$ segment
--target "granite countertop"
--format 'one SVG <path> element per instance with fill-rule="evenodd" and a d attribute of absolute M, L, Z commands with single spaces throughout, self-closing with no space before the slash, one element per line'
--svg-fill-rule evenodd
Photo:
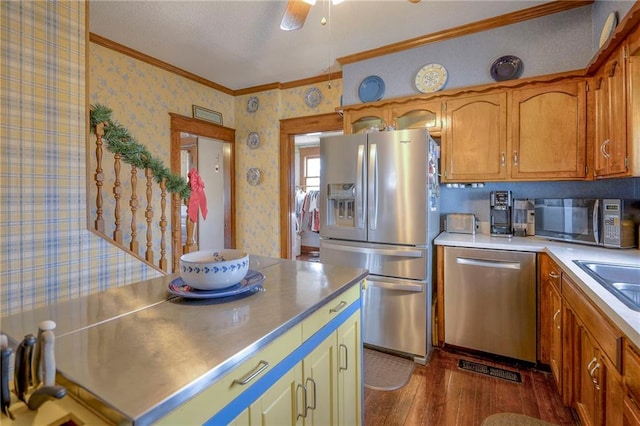
<path fill-rule="evenodd" d="M 510 238 L 494 237 L 484 234 L 457 234 L 442 232 L 434 241 L 436 245 L 517 251 L 544 252 L 549 254 L 584 292 L 636 346 L 640 348 L 640 312 L 632 310 L 614 296 L 594 279 L 573 262 L 573 260 L 583 260 L 635 265 L 640 265 L 640 249 L 614 249 L 547 240 L 537 237 L 514 237 Z"/>
<path fill-rule="evenodd" d="M 2 318 L 1 329 L 16 344 L 25 334 L 37 332 L 38 322 L 51 319 L 57 323 L 55 350 L 58 374 L 76 386 L 80 399 L 97 399 L 98 404 L 111 410 L 111 417 L 119 418 L 126 423 L 149 424 L 176 408 L 196 393 L 212 384 L 220 377 L 347 289 L 367 276 L 366 269 L 345 267 L 256 256 L 250 256 L 250 268 L 265 274 L 264 290 L 245 298 L 226 303 L 212 304 L 213 300 L 188 300 L 168 294 L 167 286 L 178 274 L 162 277 Z"/>

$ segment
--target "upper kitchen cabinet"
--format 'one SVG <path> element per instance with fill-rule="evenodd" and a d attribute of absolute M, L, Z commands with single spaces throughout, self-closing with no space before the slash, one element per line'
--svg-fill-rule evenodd
<path fill-rule="evenodd" d="M 387 109 L 376 107 L 365 107 L 364 109 L 356 110 L 344 110 L 344 121 L 345 125 L 344 130 L 345 134 L 353 134 L 364 133 L 373 130 L 375 131 L 384 130 L 391 121 L 391 112 Z"/>
<path fill-rule="evenodd" d="M 513 90 L 511 95 L 510 122 L 510 147 L 509 151 L 510 177 L 515 180 L 566 179 L 584 178 L 586 174 L 586 121 L 587 117 L 586 84 L 582 79 L 578 81 L 570 81 L 553 84 L 545 84 L 534 87 Z"/>
<path fill-rule="evenodd" d="M 626 97 L 626 46 L 622 45 L 612 55 L 600 69 L 593 79 L 594 116 L 594 176 L 626 175 L 628 169 L 627 142 Z"/>
<path fill-rule="evenodd" d="M 443 177 L 443 182 L 455 182 L 493 180 L 504 180 L 507 176 L 507 93 L 502 91 L 487 94 L 463 97 L 446 101 L 443 105 L 445 118 L 441 146 Z"/>
<path fill-rule="evenodd" d="M 432 135 L 439 135 L 442 128 L 442 104 L 440 100 L 435 101 L 394 106 L 391 107 L 391 116 L 393 125 L 399 130 L 408 129 L 425 128 L 429 130 Z"/>

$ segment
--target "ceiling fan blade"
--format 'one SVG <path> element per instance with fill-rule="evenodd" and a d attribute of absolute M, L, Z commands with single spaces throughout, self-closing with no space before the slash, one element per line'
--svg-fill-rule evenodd
<path fill-rule="evenodd" d="M 302 0 L 289 0 L 279 28 L 283 30 L 290 31 L 301 29 L 304 23 L 312 5 Z"/>

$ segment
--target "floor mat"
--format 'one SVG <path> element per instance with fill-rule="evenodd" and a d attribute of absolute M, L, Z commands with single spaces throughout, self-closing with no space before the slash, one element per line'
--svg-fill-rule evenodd
<path fill-rule="evenodd" d="M 364 377 L 365 387 L 377 390 L 395 390 L 407 384 L 413 372 L 415 364 L 412 360 L 365 348 L 364 351 Z"/>
<path fill-rule="evenodd" d="M 459 368 L 465 370 L 479 373 L 498 378 L 506 380 L 517 383 L 521 383 L 522 379 L 520 373 L 489 366 L 483 364 L 465 360 L 460 359 L 458 365 Z"/>

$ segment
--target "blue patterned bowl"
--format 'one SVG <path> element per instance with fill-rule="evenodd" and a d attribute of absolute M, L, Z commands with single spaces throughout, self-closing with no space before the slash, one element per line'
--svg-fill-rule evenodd
<path fill-rule="evenodd" d="M 218 290 L 232 286 L 240 282 L 247 274 L 249 267 L 249 257 L 247 253 L 241 250 L 229 249 L 221 249 L 217 250 L 208 250 L 192 252 L 181 256 L 180 261 L 180 275 L 184 282 L 194 289 L 203 290 Z"/>

